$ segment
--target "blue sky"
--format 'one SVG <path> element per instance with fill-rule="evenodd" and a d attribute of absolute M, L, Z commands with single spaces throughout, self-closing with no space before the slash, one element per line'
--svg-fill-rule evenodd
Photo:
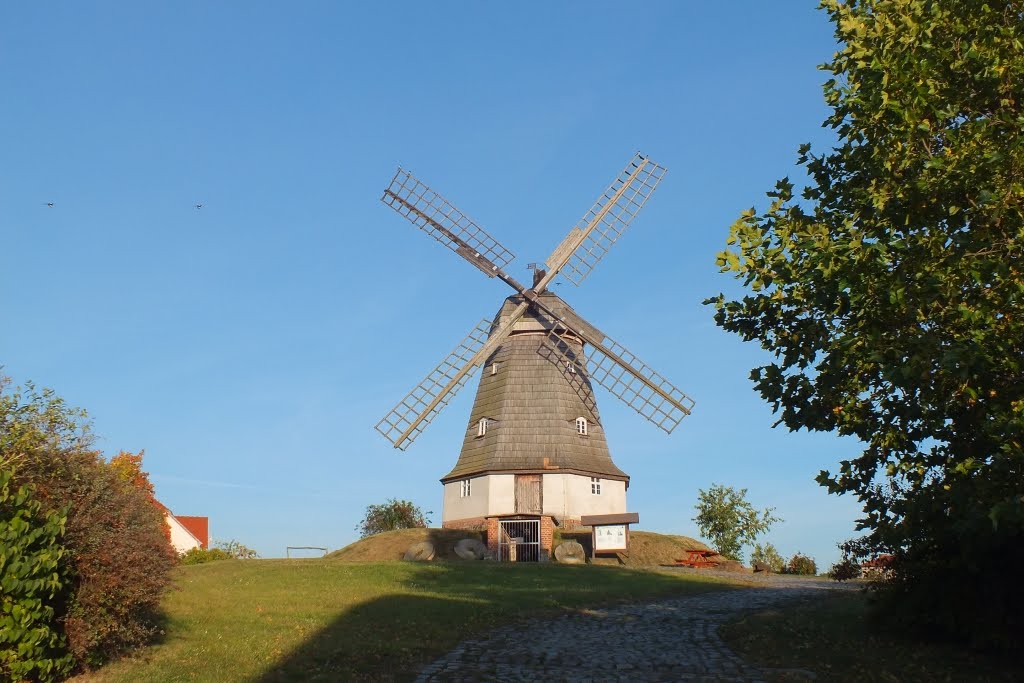
<path fill-rule="evenodd" d="M 829 145 L 818 69 L 836 49 L 828 19 L 810 3 L 533 3 L 515 8 L 483 3 L 7 3 L 0 11 L 0 306 L 0 365 L 17 382 L 31 379 L 90 411 L 104 451 L 142 450 L 160 499 L 178 514 L 207 515 L 216 540 L 236 539 L 273 558 L 290 545 L 345 546 L 366 506 L 393 497 L 412 499 L 440 522 L 441 476 L 454 464 L 477 382 L 473 380 L 407 452 L 394 451 L 372 426 L 483 317 L 491 317 L 509 291 L 423 235 L 378 201 L 399 163 L 447 197 L 517 255 L 511 274 L 527 281 L 526 263 L 543 260 L 638 149 L 670 171 L 629 231 L 583 285 L 555 287 L 579 312 L 695 398 L 696 410 L 667 436 L 601 390 L 598 399 L 614 460 L 632 477 L 628 502 L 646 530 L 696 535 L 693 506 L 699 489 L 718 483 L 749 489 L 749 500 L 785 518 L 767 537 L 786 556 L 802 550 L 826 566 L 839 556 L 834 544 L 854 535 L 857 501 L 827 495 L 812 478 L 856 451 L 855 442 L 770 428 L 774 418 L 747 378 L 768 354 L 717 329 L 703 298 L 738 288 L 713 265 L 732 221 L 783 176 L 801 177 L 794 165 L 798 144 Z"/>

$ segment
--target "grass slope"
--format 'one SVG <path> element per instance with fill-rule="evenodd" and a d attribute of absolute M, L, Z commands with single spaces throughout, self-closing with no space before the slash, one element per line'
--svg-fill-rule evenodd
<path fill-rule="evenodd" d="M 410 680 L 419 667 L 468 637 L 499 624 L 525 617 L 609 603 L 730 588 L 710 578 L 596 566 L 562 566 L 551 564 L 506 564 L 489 562 L 361 563 L 323 559 L 226 561 L 180 568 L 176 588 L 166 599 L 167 623 L 163 640 L 135 656 L 80 678 L 91 683 L 166 681 L 259 681 Z"/>

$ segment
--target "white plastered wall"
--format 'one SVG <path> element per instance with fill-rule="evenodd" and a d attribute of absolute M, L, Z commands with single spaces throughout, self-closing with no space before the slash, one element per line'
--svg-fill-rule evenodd
<path fill-rule="evenodd" d="M 564 473 L 544 473 L 542 479 L 544 514 L 577 520 L 583 515 L 627 513 L 625 481 L 601 479 L 601 494 L 596 496 L 591 489 L 591 477 Z M 515 478 L 513 474 L 493 474 L 471 478 L 471 492 L 469 497 L 461 497 L 461 479 L 444 484 L 442 523 L 490 516 L 509 515 L 515 513 Z"/>
<path fill-rule="evenodd" d="M 543 474 L 543 505 L 545 514 L 571 519 L 578 519 L 584 515 L 627 513 L 625 481 L 600 479 L 601 494 L 595 495 L 592 491 L 590 476 L 564 473 L 555 474 Z"/>
<path fill-rule="evenodd" d="M 470 496 L 462 497 L 462 479 L 444 484 L 444 493 L 442 523 L 453 521 L 513 513 L 514 507 L 514 475 L 487 475 L 470 478 Z"/>
<path fill-rule="evenodd" d="M 201 544 L 199 540 L 180 523 L 173 515 L 167 514 L 165 518 L 170 529 L 170 536 L 171 544 L 179 554 L 183 554 L 193 548 L 201 548 Z"/>

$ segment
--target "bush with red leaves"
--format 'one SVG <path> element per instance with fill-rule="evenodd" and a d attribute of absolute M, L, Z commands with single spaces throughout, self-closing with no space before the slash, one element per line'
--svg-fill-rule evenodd
<path fill-rule="evenodd" d="M 5 381 L 0 376 L 0 459 L 13 467 L 15 484 L 33 484 L 44 513 L 67 510 L 66 530 L 62 543 L 66 550 L 63 568 L 65 591 L 55 611 L 78 669 L 94 667 L 148 640 L 159 627 L 159 604 L 178 559 L 165 535 L 163 513 L 155 505 L 149 492 L 93 450 L 84 412 L 69 408 L 49 390 L 38 391 L 31 385 L 7 394 Z"/>

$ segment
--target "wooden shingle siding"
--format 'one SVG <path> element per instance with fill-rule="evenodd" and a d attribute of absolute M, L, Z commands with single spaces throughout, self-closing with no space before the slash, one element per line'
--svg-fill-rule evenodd
<path fill-rule="evenodd" d="M 499 370 L 493 376 L 489 370 L 482 373 L 472 411 L 467 424 L 464 442 L 456 465 L 441 481 L 445 481 L 485 472 L 536 472 L 569 470 L 584 474 L 628 481 L 628 476 L 612 462 L 589 379 L 584 364 L 575 373 L 567 369 L 564 355 L 552 349 L 552 343 L 543 330 L 552 323 L 528 312 L 513 333 L 487 361 L 486 367 L 497 361 Z M 569 319 L 575 316 L 571 309 L 555 295 L 544 293 L 544 303 Z M 495 325 L 521 302 L 519 295 L 508 298 L 495 319 Z M 477 437 L 477 424 L 482 417 L 492 419 L 485 436 Z M 568 350 L 582 359 L 584 352 L 582 345 L 570 340 Z M 578 434 L 576 422 L 580 416 L 588 421 L 588 434 Z"/>

